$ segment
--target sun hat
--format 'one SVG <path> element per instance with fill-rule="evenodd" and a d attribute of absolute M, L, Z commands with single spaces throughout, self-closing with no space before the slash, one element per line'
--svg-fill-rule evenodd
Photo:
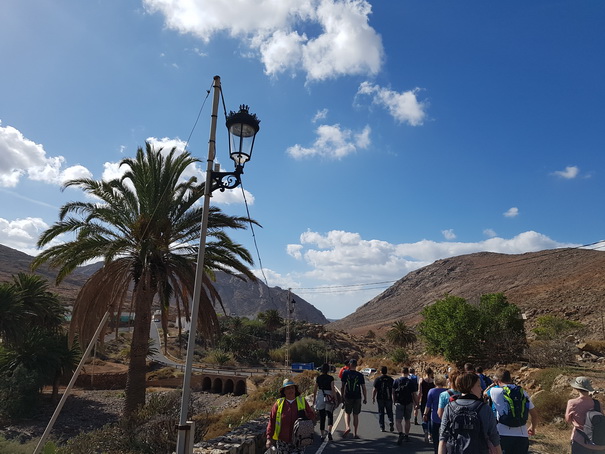
<path fill-rule="evenodd" d="M 282 385 L 279 389 L 279 393 L 283 398 L 285 394 L 284 392 L 286 387 L 293 386 L 295 387 L 295 391 L 297 396 L 300 394 L 299 391 L 298 386 L 290 379 L 286 378 L 285 380 L 284 378 Z"/>
<path fill-rule="evenodd" d="M 575 389 L 591 392 L 595 391 L 594 390 L 588 377 L 580 376 L 575 378 L 575 379 L 571 381 L 570 386 Z"/>

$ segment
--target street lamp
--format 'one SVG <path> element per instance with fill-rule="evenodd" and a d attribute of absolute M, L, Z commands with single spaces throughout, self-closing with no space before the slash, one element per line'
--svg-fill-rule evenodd
<path fill-rule="evenodd" d="M 220 172 L 218 166 L 214 164 L 216 150 L 215 145 L 219 95 L 221 90 L 220 77 L 215 75 L 213 87 L 214 90 L 206 175 L 202 219 L 192 302 L 191 321 L 188 339 L 179 423 L 176 454 L 189 454 L 193 452 L 194 436 L 191 423 L 187 420 L 191 390 L 191 381 L 199 305 L 202 288 L 204 268 L 204 262 L 210 200 L 213 191 L 218 189 L 222 191 L 235 188 L 240 185 L 245 163 L 251 158 L 256 134 L 259 130 L 259 121 L 255 114 L 250 114 L 248 106 L 242 105 L 237 113 L 232 111 L 227 117 L 226 125 L 229 133 L 229 148 L 230 156 L 235 164 L 235 170 L 231 172 Z"/>

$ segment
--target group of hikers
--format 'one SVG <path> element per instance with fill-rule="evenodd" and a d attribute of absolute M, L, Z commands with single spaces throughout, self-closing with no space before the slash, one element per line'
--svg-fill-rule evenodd
<path fill-rule="evenodd" d="M 380 375 L 373 380 L 372 403 L 377 404 L 379 429 L 383 432 L 389 431 L 398 433 L 396 445 L 402 445 L 410 440 L 409 436 L 412 423 L 422 425 L 425 443 L 431 443 L 435 454 L 465 453 L 480 454 L 527 454 L 529 450 L 529 436 L 535 435 L 538 422 L 538 413 L 528 393 L 519 385 L 515 384 L 509 370 L 501 368 L 490 378 L 479 368 L 475 369 L 471 363 L 467 363 L 462 370 L 449 370 L 445 375 L 435 375 L 432 369 L 428 367 L 419 378 L 413 368 L 403 367 L 400 376 L 394 379 L 389 374 L 386 366 L 380 367 Z M 345 428 L 342 437 L 359 439 L 359 415 L 363 404 L 367 403 L 365 376 L 357 370 L 357 361 L 353 358 L 340 371 L 341 387 L 337 388 L 328 364 L 324 364 L 315 382 L 312 401 L 319 416 L 321 440 L 333 441 L 334 410 L 343 403 Z M 280 390 L 281 398 L 274 404 L 267 429 L 267 448 L 276 449 L 279 454 L 302 454 L 306 445 L 312 443 L 313 432 L 312 425 L 317 418 L 315 410 L 301 397 L 296 385 L 290 380 L 285 380 Z M 590 396 L 594 390 L 588 377 L 578 377 L 569 384 L 578 392 L 578 397 L 568 401 L 565 420 L 572 424 L 571 454 L 585 454 L 605 451 L 605 420 L 598 401 Z M 310 424 L 306 431 L 302 429 L 301 420 L 309 420 Z"/>

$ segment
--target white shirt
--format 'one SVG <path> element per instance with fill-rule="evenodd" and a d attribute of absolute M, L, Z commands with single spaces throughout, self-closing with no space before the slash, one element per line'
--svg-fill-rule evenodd
<path fill-rule="evenodd" d="M 489 392 L 491 398 L 495 409 L 498 420 L 502 414 L 508 413 L 509 406 L 503 395 L 503 387 L 492 387 Z M 498 433 L 502 436 L 507 436 L 528 437 L 527 424 L 519 427 L 511 427 L 498 423 L 497 426 Z M 529 402 L 529 409 L 533 409 L 534 405 L 526 391 L 524 393 Z M 512 388 L 518 386 L 513 384 L 505 385 Z"/>

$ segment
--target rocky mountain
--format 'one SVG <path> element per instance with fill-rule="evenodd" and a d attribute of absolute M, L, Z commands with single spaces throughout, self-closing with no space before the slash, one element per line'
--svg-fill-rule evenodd
<path fill-rule="evenodd" d="M 592 329 L 592 335 L 603 337 L 605 333 L 603 318 L 605 306 L 605 252 L 585 249 L 567 248 L 514 255 L 483 252 L 443 259 L 408 274 L 382 293 L 356 310 L 353 314 L 328 325 L 328 329 L 346 330 L 358 334 L 366 333 L 370 329 L 377 333 L 389 328 L 394 321 L 403 319 L 410 325 L 414 325 L 421 320 L 420 311 L 447 294 L 463 297 L 472 303 L 478 303 L 480 296 L 487 293 L 504 293 L 510 302 L 515 304 L 523 310 L 530 326 L 537 316 L 545 314 L 557 315 L 588 324 Z"/>
<path fill-rule="evenodd" d="M 223 301 L 226 313 L 253 318 L 260 312 L 272 309 L 277 310 L 282 317 L 286 318 L 286 304 L 288 300 L 288 291 L 277 287 L 269 288 L 261 281 L 251 282 L 234 277 L 222 272 L 218 272 L 216 286 Z M 12 276 L 20 272 L 30 272 L 30 265 L 34 257 L 0 244 L 0 282 L 12 280 Z M 79 290 L 89 276 L 101 267 L 101 262 L 79 268 L 67 278 L 58 287 L 51 284 L 51 290 L 60 295 L 65 304 L 71 304 L 75 299 Z M 293 312 L 292 319 L 301 320 L 319 324 L 326 324 L 329 322 L 320 311 L 309 303 L 295 294 L 291 294 Z M 42 265 L 36 272 L 53 284 L 56 277 L 56 271 Z"/>
<path fill-rule="evenodd" d="M 321 311 L 297 295 L 279 287 L 269 287 L 260 279 L 255 282 L 250 282 L 223 272 L 217 272 L 215 285 L 223 301 L 227 314 L 233 314 L 253 318 L 260 312 L 264 312 L 268 310 L 277 310 L 282 317 L 286 319 L 288 298 L 295 303 L 290 305 L 292 310 L 291 318 L 295 320 L 305 320 L 312 323 L 323 324 L 329 323 Z"/>

